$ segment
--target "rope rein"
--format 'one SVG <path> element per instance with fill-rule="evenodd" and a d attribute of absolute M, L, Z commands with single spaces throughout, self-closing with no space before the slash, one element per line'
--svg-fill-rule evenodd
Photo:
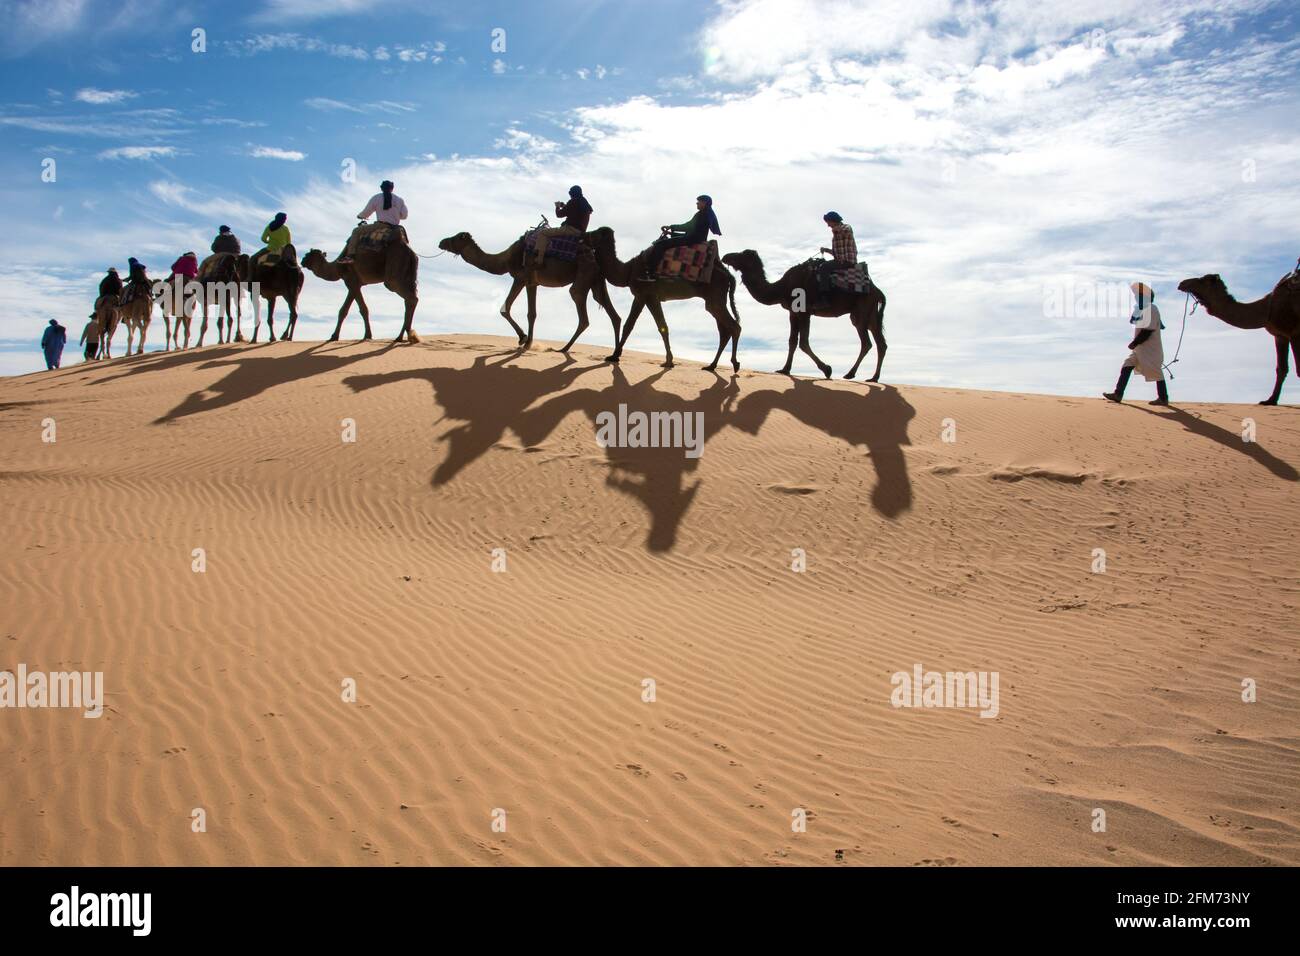
<path fill-rule="evenodd" d="M 1188 307 L 1192 298 L 1191 294 L 1187 292 L 1185 300 L 1184 310 L 1178 343 L 1177 344 L 1174 357 L 1171 362 L 1163 365 L 1164 370 L 1169 373 L 1169 377 L 1171 381 L 1174 379 L 1171 366 L 1179 361 L 1179 355 L 1185 331 L 1188 312 Z M 1192 306 L 1190 311 L 1194 314 L 1196 306 Z"/>

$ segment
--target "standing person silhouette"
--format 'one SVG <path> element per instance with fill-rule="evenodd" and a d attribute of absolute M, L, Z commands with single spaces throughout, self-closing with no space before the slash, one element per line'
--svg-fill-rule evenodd
<path fill-rule="evenodd" d="M 1154 304 L 1154 291 L 1143 282 L 1135 282 L 1130 285 L 1136 297 L 1134 311 L 1128 322 L 1136 327 L 1134 338 L 1129 344 L 1130 353 L 1124 362 L 1114 391 L 1103 393 L 1103 397 L 1113 402 L 1121 403 L 1132 371 L 1136 368 L 1147 381 L 1155 381 L 1157 389 L 1157 398 L 1148 404 L 1156 406 L 1166 406 L 1170 403 L 1163 368 L 1163 353 L 1160 330 L 1164 328 L 1158 308 Z"/>

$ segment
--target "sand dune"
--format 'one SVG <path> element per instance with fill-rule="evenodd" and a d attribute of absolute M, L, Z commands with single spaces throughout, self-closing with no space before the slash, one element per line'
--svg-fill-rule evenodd
<path fill-rule="evenodd" d="M 337 343 L 218 346 L 0 381 L 4 528 L 0 668 L 103 671 L 107 706 L 99 720 L 61 709 L 0 710 L 0 864 L 1300 864 L 1300 658 L 1297 639 L 1300 416 L 1295 408 L 1187 404 L 1164 410 L 1092 400 L 807 380 L 746 371 L 733 378 L 632 353 L 612 369 L 595 349 L 515 355 L 501 338 L 455 336 L 411 345 Z M 705 446 L 697 459 L 676 448 L 601 448 L 594 439 L 600 415 L 619 408 L 704 414 Z M 891 674 L 925 670 L 998 672 L 999 713 L 891 706 Z M 1257 422 L 1257 443 L 1240 440 L 1245 416 Z M 1241 701 L 1246 678 L 1258 682 L 1258 702 Z M 1095 548 L 1106 550 L 1106 574 L 1092 573 Z M 192 832 L 193 809 L 206 811 L 207 832 Z M 794 810 L 807 810 L 807 832 L 792 832 Z M 45 418 L 55 419 L 57 442 L 41 441 Z M 507 572 L 493 572 L 493 549 L 504 549 Z M 1106 832 L 1092 832 L 1094 809 L 1106 811 Z M 343 419 L 355 421 L 356 442 L 342 441 Z"/>

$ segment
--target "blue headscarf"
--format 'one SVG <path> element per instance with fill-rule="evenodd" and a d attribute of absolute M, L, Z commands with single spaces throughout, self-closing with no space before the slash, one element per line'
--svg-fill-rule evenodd
<path fill-rule="evenodd" d="M 287 221 L 287 214 L 284 212 L 278 212 L 268 226 L 269 229 L 273 230 L 277 229 Z"/>
<path fill-rule="evenodd" d="M 837 212 L 831 211 L 826 213 L 823 217 L 824 221 L 839 223 L 843 221 L 842 216 Z"/>
<path fill-rule="evenodd" d="M 706 195 L 701 195 L 697 197 L 697 201 L 702 201 L 706 204 L 708 216 L 709 230 L 714 234 L 721 235 L 720 228 L 716 214 L 712 207 L 712 200 L 710 196 Z"/>

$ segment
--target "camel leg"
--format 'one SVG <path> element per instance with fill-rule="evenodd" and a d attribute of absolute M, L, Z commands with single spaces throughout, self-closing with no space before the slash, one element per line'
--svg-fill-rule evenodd
<path fill-rule="evenodd" d="M 883 332 L 883 316 L 885 305 L 883 299 L 879 304 L 875 317 L 868 322 L 868 327 L 875 342 L 877 354 L 877 364 L 875 372 L 868 381 L 873 383 L 879 380 L 887 348 L 887 344 Z"/>
<path fill-rule="evenodd" d="M 165 326 L 165 351 L 170 351 L 172 343 L 172 321 L 170 316 L 165 314 L 164 316 Z"/>
<path fill-rule="evenodd" d="M 779 374 L 784 374 L 789 375 L 791 372 L 794 352 L 798 342 L 798 323 L 794 313 L 792 310 L 789 315 L 790 331 L 788 345 L 787 361 L 783 367 L 776 372 Z"/>
<path fill-rule="evenodd" d="M 276 340 L 273 327 L 273 315 L 277 300 L 274 296 L 267 301 L 268 341 L 273 344 Z M 254 343 L 256 342 L 256 331 L 253 339 Z"/>
<path fill-rule="evenodd" d="M 261 308 L 263 304 L 263 300 L 257 294 L 252 297 L 255 324 L 254 331 L 251 341 L 252 344 L 257 344 L 261 321 Z"/>
<path fill-rule="evenodd" d="M 296 301 L 296 294 L 291 298 L 286 296 L 286 301 L 289 312 L 289 318 L 286 324 L 286 328 L 284 333 L 281 337 L 281 341 L 292 341 L 292 337 L 296 327 L 297 316 Z"/>
<path fill-rule="evenodd" d="M 589 319 L 587 307 L 587 288 L 580 288 L 576 280 L 570 287 L 569 293 L 574 303 L 578 318 L 578 324 L 572 336 L 568 341 L 559 351 L 563 353 L 567 353 L 582 333 L 589 325 Z"/>
<path fill-rule="evenodd" d="M 202 303 L 202 314 L 199 334 L 197 344 L 199 348 L 203 347 L 205 335 L 208 329 L 209 320 L 208 317 L 208 303 L 205 289 L 204 297 Z M 218 327 L 220 323 L 220 315 L 218 312 Z"/>
<path fill-rule="evenodd" d="M 1276 374 L 1275 385 L 1270 397 L 1258 404 L 1269 406 L 1278 404 L 1283 383 L 1289 372 L 1288 361 L 1288 351 L 1290 344 L 1287 339 L 1275 335 L 1276 363 Z M 1300 368 L 1300 357 L 1297 357 L 1297 367 Z"/>
<path fill-rule="evenodd" d="M 531 281 L 527 283 L 526 289 L 528 306 L 527 315 L 528 324 L 526 338 L 522 344 L 524 348 L 531 346 L 533 340 L 535 324 L 537 312 L 536 307 L 537 285 Z"/>
<path fill-rule="evenodd" d="M 526 285 L 522 276 L 514 276 L 511 288 L 499 313 L 505 318 L 517 335 L 519 345 L 525 345 L 527 338 L 523 330 L 513 319 L 510 312 L 512 305 Z"/>
<path fill-rule="evenodd" d="M 353 302 L 353 295 L 350 289 L 339 311 L 335 330 L 327 341 L 339 341 L 342 325 L 350 309 Z"/>
<path fill-rule="evenodd" d="M 418 304 L 418 297 L 413 290 L 408 297 L 404 297 L 405 307 L 404 322 L 402 331 L 405 335 L 408 342 L 412 342 L 413 322 L 414 313 Z"/>
<path fill-rule="evenodd" d="M 831 367 L 820 360 L 812 350 L 809 342 L 810 318 L 809 314 L 804 314 L 799 327 L 799 347 L 814 363 L 822 372 L 825 378 L 829 378 L 831 374 Z"/>
<path fill-rule="evenodd" d="M 660 367 L 669 368 L 675 367 L 670 345 L 669 330 L 662 309 L 662 305 L 657 298 L 650 297 L 646 299 L 646 304 L 654 320 L 663 340 L 666 358 Z"/>
<path fill-rule="evenodd" d="M 627 318 L 623 325 L 621 337 L 616 338 L 615 351 L 605 358 L 606 362 L 616 363 L 620 361 L 624 345 L 631 333 L 644 306 L 644 300 L 636 296 Z"/>
<path fill-rule="evenodd" d="M 344 304 L 344 309 L 341 313 L 339 324 L 341 328 L 342 317 L 350 306 L 351 302 L 355 301 L 363 321 L 363 341 L 371 340 L 373 336 L 369 316 L 368 306 L 363 297 L 359 286 L 353 287 L 349 285 L 349 292 Z"/>
<path fill-rule="evenodd" d="M 867 318 L 856 308 L 849 313 L 851 321 L 860 339 L 860 351 L 856 360 L 843 377 L 848 380 L 854 378 L 862 361 L 871 349 L 871 341 L 867 327 Z"/>
<path fill-rule="evenodd" d="M 620 319 L 609 294 L 606 282 L 601 277 L 592 286 L 592 296 L 610 317 L 613 329 L 613 340 L 617 346 L 620 336 Z"/>
<path fill-rule="evenodd" d="M 725 304 L 719 305 L 706 302 L 706 309 L 714 318 L 718 329 L 719 337 L 718 349 L 712 362 L 704 367 L 704 371 L 715 371 L 723 350 L 728 342 L 733 339 L 736 333 L 734 321 L 726 310 Z"/>

